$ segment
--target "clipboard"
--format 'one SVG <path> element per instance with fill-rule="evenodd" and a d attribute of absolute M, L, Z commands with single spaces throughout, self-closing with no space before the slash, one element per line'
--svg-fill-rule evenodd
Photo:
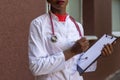
<path fill-rule="evenodd" d="M 110 44 L 111 44 L 118 39 L 117 37 L 106 34 L 105 34 L 93 45 L 85 52 L 83 54 L 78 61 L 77 65 L 77 69 L 80 74 L 80 75 L 86 71 L 101 55 L 101 51 L 104 46 L 105 45 L 109 43 Z"/>

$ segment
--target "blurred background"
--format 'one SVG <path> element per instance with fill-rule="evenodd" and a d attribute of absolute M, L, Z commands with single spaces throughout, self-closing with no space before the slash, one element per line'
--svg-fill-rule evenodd
<path fill-rule="evenodd" d="M 34 77 L 29 70 L 28 59 L 28 41 L 29 27 L 30 23 L 33 19 L 46 12 L 47 12 L 47 5 L 46 0 L 0 0 L 0 80 L 34 80 Z M 85 35 L 95 36 L 98 38 L 104 34 L 105 33 L 112 34 L 118 36 L 120 36 L 120 0 L 69 0 L 69 3 L 67 9 L 68 13 L 74 17 L 75 19 L 83 25 L 85 31 Z M 107 76 L 111 74 L 120 68 L 120 40 L 118 40 L 117 43 L 114 48 L 114 52 L 111 56 L 107 57 L 102 57 L 98 59 L 98 66 L 96 71 L 94 72 L 87 73 L 83 74 L 85 80 L 104 80 Z M 91 42 L 91 44 L 95 42 L 94 38 Z"/>

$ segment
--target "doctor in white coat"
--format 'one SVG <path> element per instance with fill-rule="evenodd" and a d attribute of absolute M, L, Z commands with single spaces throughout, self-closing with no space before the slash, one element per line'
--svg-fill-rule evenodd
<path fill-rule="evenodd" d="M 89 47 L 89 42 L 84 36 L 84 31 L 82 25 L 74 20 L 66 11 L 66 7 L 69 0 L 47 0 L 50 5 L 51 5 L 49 13 L 46 13 L 36 18 L 32 21 L 30 25 L 29 42 L 28 41 L 29 47 L 29 66 L 31 71 L 35 77 L 35 80 L 83 80 L 83 77 L 79 75 L 79 73 L 77 70 L 77 61 L 83 53 L 82 52 L 86 51 Z M 110 54 L 112 51 L 113 50 L 112 45 L 108 44 L 103 49 L 102 53 L 106 55 Z M 89 67 L 87 71 L 94 71 L 96 68 L 96 63 Z"/>

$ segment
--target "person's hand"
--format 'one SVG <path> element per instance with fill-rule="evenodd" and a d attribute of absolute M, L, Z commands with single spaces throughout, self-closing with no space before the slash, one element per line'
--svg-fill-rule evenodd
<path fill-rule="evenodd" d="M 89 41 L 84 37 L 82 38 L 81 39 L 76 41 L 76 43 L 72 46 L 71 51 L 72 52 L 76 54 L 86 51 L 89 47 Z"/>
<path fill-rule="evenodd" d="M 65 60 L 67 60 L 75 55 L 76 55 L 87 50 L 89 47 L 89 41 L 85 38 L 81 38 L 81 39 L 76 41 L 74 45 L 70 48 L 64 51 L 63 52 L 65 56 Z"/>
<path fill-rule="evenodd" d="M 113 52 L 113 45 L 117 42 L 112 43 L 114 44 L 110 44 L 104 45 L 104 47 L 101 52 L 102 52 L 103 57 L 104 56 L 108 56 L 112 54 Z"/>

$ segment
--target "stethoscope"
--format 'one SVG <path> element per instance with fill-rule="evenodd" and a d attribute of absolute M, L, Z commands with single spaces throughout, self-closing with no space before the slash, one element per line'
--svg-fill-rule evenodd
<path fill-rule="evenodd" d="M 51 42 L 55 43 L 56 41 L 57 43 L 57 39 L 58 39 L 56 35 L 55 34 L 54 27 L 51 14 L 49 11 L 49 14 L 51 26 L 52 31 Z M 74 18 L 70 16 L 71 21 L 75 24 L 77 31 L 78 29 L 79 35 L 81 38 L 82 34 L 79 27 L 77 23 L 76 23 Z"/>

